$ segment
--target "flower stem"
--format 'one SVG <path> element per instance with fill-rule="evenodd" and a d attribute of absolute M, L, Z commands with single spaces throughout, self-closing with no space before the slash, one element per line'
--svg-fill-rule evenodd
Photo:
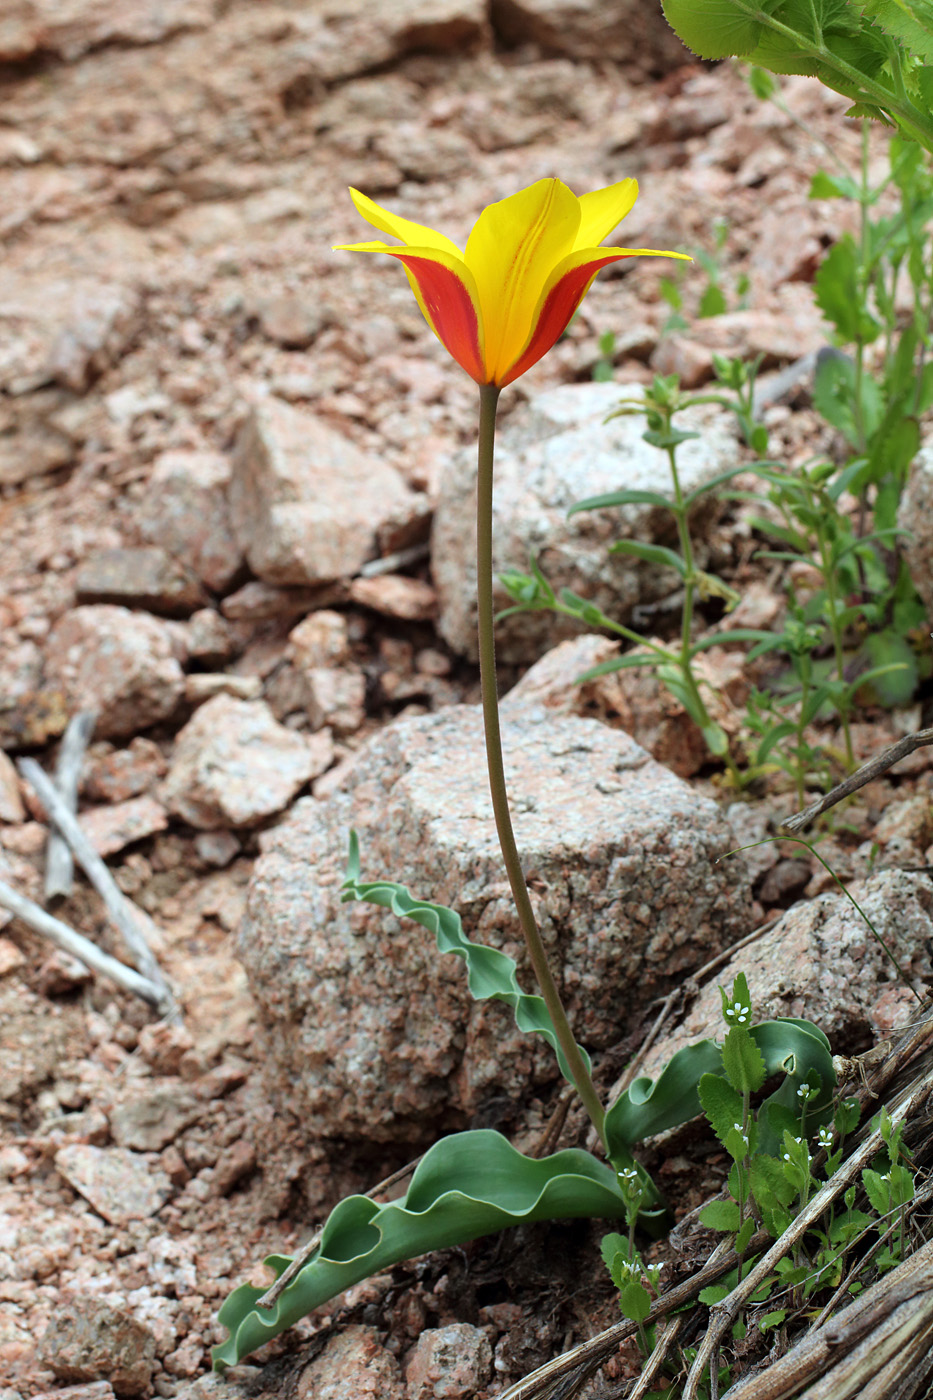
<path fill-rule="evenodd" d="M 504 769 L 496 679 L 493 590 L 492 525 L 493 473 L 496 411 L 500 389 L 495 385 L 481 385 L 477 493 L 477 585 L 478 641 L 486 755 L 491 797 L 501 851 L 533 970 L 576 1087 L 591 1120 L 605 1146 L 604 1112 L 594 1085 L 572 1033 L 547 958 L 531 904 L 512 827 Z"/>

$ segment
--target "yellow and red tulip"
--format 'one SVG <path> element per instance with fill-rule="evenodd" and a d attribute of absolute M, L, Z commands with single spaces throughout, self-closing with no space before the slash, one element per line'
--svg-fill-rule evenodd
<path fill-rule="evenodd" d="M 558 179 L 544 179 L 486 208 L 478 218 L 463 252 L 443 234 L 389 212 L 355 189 L 350 191 L 359 214 L 376 228 L 400 240 L 404 247 L 378 242 L 339 246 L 343 250 L 386 253 L 402 262 L 425 320 L 452 356 L 478 384 L 503 387 L 528 370 L 554 345 L 583 299 L 599 269 L 627 257 L 653 255 L 682 258 L 683 254 L 661 250 L 598 246 L 633 207 L 639 189 L 632 178 L 578 198 Z"/>

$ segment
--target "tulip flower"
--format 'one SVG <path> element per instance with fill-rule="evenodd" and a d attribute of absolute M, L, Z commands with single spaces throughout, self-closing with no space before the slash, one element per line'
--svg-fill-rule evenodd
<path fill-rule="evenodd" d="M 374 227 L 400 240 L 404 246 L 375 242 L 339 246 L 341 250 L 386 253 L 402 262 L 419 305 L 431 329 L 461 367 L 479 384 L 503 388 L 528 370 L 555 344 L 583 299 L 599 269 L 627 257 L 651 255 L 683 258 L 683 254 L 656 250 L 598 246 L 630 211 L 638 195 L 637 182 L 631 178 L 578 198 L 558 179 L 544 179 L 486 208 L 479 217 L 462 252 L 450 239 L 434 230 L 395 215 L 356 190 L 350 192 L 358 212 Z"/>

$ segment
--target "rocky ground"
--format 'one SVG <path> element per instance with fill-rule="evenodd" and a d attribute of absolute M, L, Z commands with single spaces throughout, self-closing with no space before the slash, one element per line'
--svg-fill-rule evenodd
<path fill-rule="evenodd" d="M 519 952 L 489 829 L 471 705 L 477 700 L 470 605 L 469 495 L 475 388 L 434 342 L 394 264 L 330 251 L 367 236 L 345 192 L 349 184 L 461 240 L 484 204 L 553 173 L 583 192 L 632 174 L 643 190 L 619 237 L 628 245 L 712 250 L 722 220 L 726 315 L 695 321 L 704 276 L 683 274 L 687 330 L 668 331 L 660 261 L 637 259 L 604 273 L 562 343 L 504 397 L 497 562 L 522 569 L 536 548 L 553 578 L 664 630 L 664 580 L 606 563 L 615 521 L 563 515 L 567 504 L 619 482 L 657 481 L 637 437 L 600 424 L 619 389 L 592 382 L 602 333 L 614 330 L 616 385 L 676 370 L 693 386 L 708 380 L 713 350 L 759 354 L 774 376 L 825 343 L 810 284 L 822 253 L 855 216 L 843 205 L 806 198 L 826 140 L 854 164 L 860 139 L 839 98 L 802 79 L 785 84 L 791 115 L 754 100 L 737 70 L 694 64 L 649 5 L 561 0 L 292 0 L 256 5 L 244 0 L 15 0 L 0 19 L 0 676 L 0 879 L 41 903 L 48 819 L 13 760 L 30 754 L 51 770 L 68 717 L 91 708 L 98 716 L 80 787 L 80 820 L 124 893 L 146 912 L 153 948 L 183 1007 L 183 1026 L 157 1022 L 144 1002 L 86 971 L 16 919 L 0 932 L 0 1400 L 132 1397 L 487 1397 L 616 1315 L 596 1261 L 599 1226 L 541 1227 L 432 1257 L 357 1287 L 223 1379 L 205 1376 L 219 1302 L 273 1250 L 294 1250 L 343 1192 L 366 1189 L 428 1145 L 437 1129 L 496 1124 L 530 1148 L 556 1102 L 552 1067 L 494 1015 L 466 1003 L 460 967 L 432 963 L 421 937 L 368 913 L 335 902 L 348 825 L 360 827 L 372 869 L 454 904 L 489 941 Z M 766 1014 L 810 1015 L 851 1054 L 906 1016 L 905 998 L 822 871 L 797 849 L 768 847 L 729 867 L 715 857 L 793 810 L 790 793 L 727 794 L 681 712 L 647 680 L 572 685 L 611 645 L 535 615 L 502 629 L 503 690 L 524 676 L 507 705 L 521 799 L 518 826 L 546 936 L 561 959 L 571 1011 L 609 1084 L 636 1045 L 645 1004 L 757 927 L 768 931 L 735 965 L 747 967 Z M 922 868 L 931 857 L 929 749 L 864 791 L 822 849 L 845 877 L 872 874 L 867 896 L 917 978 L 929 975 L 933 890 Z M 769 626 L 781 614 L 782 579 L 763 570 L 743 511 L 721 506 L 702 523 L 706 556 L 743 594 L 736 625 Z M 772 452 L 794 463 L 836 445 L 808 406 L 805 367 L 771 387 Z M 712 1143 L 692 1141 L 657 1158 L 660 1177 L 681 1212 L 718 1187 L 723 1170 Z M 98 898 L 81 877 L 56 914 L 115 954 L 122 951 Z M 725 727 L 736 727 L 747 685 L 738 651 L 710 658 Z M 898 715 L 866 712 L 855 730 L 861 757 L 924 722 L 920 705 Z M 743 459 L 733 428 L 714 413 L 694 479 Z M 713 984 L 666 1046 L 716 1020 Z M 632 1373 L 626 1354 L 604 1370 L 609 1381 Z M 660 529 L 648 516 L 628 523 L 644 539 Z M 584 1135 L 572 1116 L 563 1143 Z"/>

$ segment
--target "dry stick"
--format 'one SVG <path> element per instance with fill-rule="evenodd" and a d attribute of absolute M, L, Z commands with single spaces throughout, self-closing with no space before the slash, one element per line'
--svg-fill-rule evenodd
<path fill-rule="evenodd" d="M 580 1374 L 587 1376 L 614 1353 L 622 1342 L 637 1334 L 639 1324 L 627 1320 L 615 1324 L 595 1337 L 547 1363 L 500 1395 L 499 1400 L 552 1400 L 559 1386 L 564 1394 L 571 1393 L 562 1384 L 567 1376 Z M 661 1295 L 652 1306 L 644 1324 L 651 1324 L 695 1299 L 702 1290 L 736 1266 L 738 1257 L 733 1249 L 726 1249 L 708 1262 L 690 1279 Z M 767 1231 L 761 1229 L 749 1243 L 748 1250 L 755 1251 L 770 1243 L 772 1238 Z"/>
<path fill-rule="evenodd" d="M 84 711 L 73 716 L 67 725 L 60 748 L 55 773 L 55 784 L 62 798 L 72 813 L 76 812 L 78 788 L 85 752 L 92 736 L 96 721 L 96 712 Z M 46 902 L 56 897 L 70 895 L 73 887 L 73 860 L 70 848 L 54 825 L 48 835 L 44 891 Z"/>
<path fill-rule="evenodd" d="M 126 990 L 138 996 L 160 1011 L 163 1007 L 164 994 L 161 988 L 108 954 L 58 919 L 49 914 L 34 902 L 0 881 L 0 905 L 8 910 L 34 931 L 48 938 L 63 950 L 94 970 L 108 977 Z"/>
<path fill-rule="evenodd" d="M 933 727 L 909 735 L 874 757 L 823 797 L 789 818 L 782 825 L 783 831 L 793 834 L 803 831 L 814 819 L 918 749 L 933 744 Z"/>
<path fill-rule="evenodd" d="M 257 1301 L 255 1307 L 270 1308 L 283 1292 L 319 1249 L 323 1228 L 315 1231 L 309 1240 L 296 1252 L 287 1268 Z M 395 1186 L 412 1175 L 423 1158 L 419 1157 L 396 1171 L 365 1193 L 367 1197 L 373 1200 L 389 1191 Z"/>
<path fill-rule="evenodd" d="M 642 1400 L 658 1376 L 683 1325 L 683 1317 L 675 1317 L 658 1340 L 634 1387 L 626 1396 L 626 1400 Z"/>
<path fill-rule="evenodd" d="M 885 1145 L 881 1132 L 877 1131 L 868 1136 L 859 1149 L 844 1163 L 839 1166 L 830 1181 L 816 1193 L 784 1233 L 750 1270 L 742 1282 L 721 1302 L 711 1308 L 710 1322 L 685 1383 L 682 1400 L 697 1400 L 700 1385 L 711 1359 L 748 1299 L 773 1270 L 780 1259 L 784 1258 L 815 1224 L 830 1205 Z M 890 1114 L 892 1126 L 906 1118 L 930 1093 L 930 1076 L 926 1076 Z"/>
<path fill-rule="evenodd" d="M 50 778 L 34 759 L 24 758 L 18 761 L 19 770 L 36 791 L 51 821 L 55 824 L 102 899 L 113 923 L 121 935 L 137 970 L 159 987 L 162 993 L 163 1016 L 176 1024 L 181 1021 L 181 1014 L 172 992 L 145 939 L 139 921 L 146 916 L 129 901 L 119 889 L 105 863 L 95 850 L 75 817 L 68 809 Z"/>
<path fill-rule="evenodd" d="M 805 1394 L 829 1397 L 854 1395 L 882 1397 L 892 1396 L 890 1368 L 899 1371 L 901 1361 L 912 1360 L 918 1341 L 924 1352 L 933 1320 L 933 1242 L 928 1242 L 895 1270 L 881 1278 L 830 1323 L 807 1336 L 766 1371 L 737 1382 L 728 1392 L 736 1400 L 780 1400 L 801 1393 L 802 1386 L 823 1376 L 818 1389 L 808 1389 Z M 881 1390 L 873 1385 L 884 1378 Z"/>

